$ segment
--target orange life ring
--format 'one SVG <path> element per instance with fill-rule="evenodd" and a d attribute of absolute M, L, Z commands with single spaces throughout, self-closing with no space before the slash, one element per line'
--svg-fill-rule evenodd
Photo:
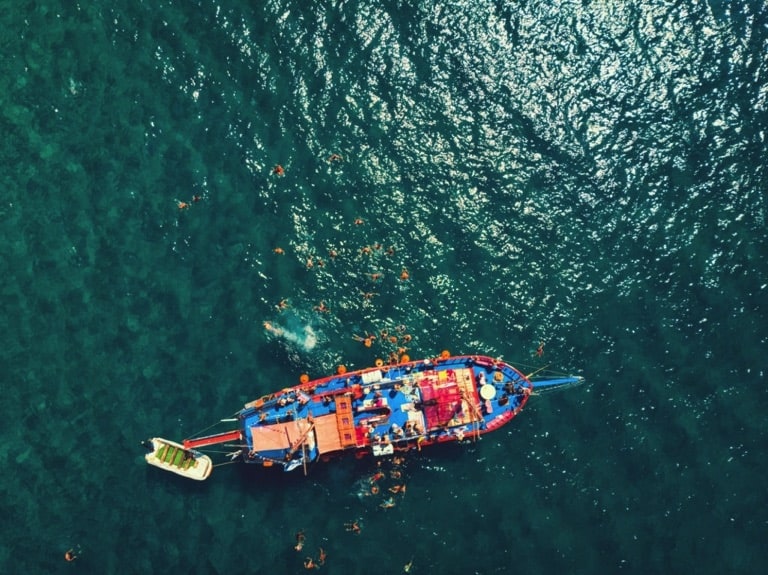
<path fill-rule="evenodd" d="M 340 375 L 344 375 L 347 371 L 347 369 L 345 365 L 342 364 L 337 367 L 337 374 Z"/>
<path fill-rule="evenodd" d="M 449 350 L 443 350 L 440 355 L 440 356 L 442 359 L 446 359 L 450 357 L 450 353 Z"/>
<path fill-rule="evenodd" d="M 383 361 L 381 358 L 377 358 L 375 361 L 376 368 L 377 367 L 382 367 L 384 362 Z"/>
<path fill-rule="evenodd" d="M 300 383 L 305 384 L 309 382 L 309 376 L 306 374 L 301 374 L 300 379 L 299 377 Z"/>

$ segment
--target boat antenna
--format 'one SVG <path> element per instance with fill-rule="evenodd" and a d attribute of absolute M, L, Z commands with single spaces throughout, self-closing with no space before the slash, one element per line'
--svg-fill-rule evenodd
<path fill-rule="evenodd" d="M 472 419 L 471 424 L 473 436 L 473 442 L 477 441 L 478 434 L 476 432 L 482 419 L 482 415 L 472 399 L 468 395 L 464 390 L 461 390 L 460 394 L 463 400 L 465 400 L 471 409 Z"/>

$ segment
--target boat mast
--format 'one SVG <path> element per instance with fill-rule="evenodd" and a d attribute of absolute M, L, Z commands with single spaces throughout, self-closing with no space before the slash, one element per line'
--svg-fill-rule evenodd
<path fill-rule="evenodd" d="M 184 439 L 183 444 L 185 449 L 194 449 L 200 447 L 217 444 L 225 443 L 229 441 L 242 439 L 241 433 L 238 429 L 234 431 L 231 431 L 195 439 Z"/>

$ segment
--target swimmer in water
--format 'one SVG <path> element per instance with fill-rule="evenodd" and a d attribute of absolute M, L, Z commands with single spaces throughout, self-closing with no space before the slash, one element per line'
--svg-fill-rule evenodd
<path fill-rule="evenodd" d="M 381 471 L 377 471 L 370 479 L 370 483 L 374 483 L 384 478 L 385 478 L 385 474 Z"/>
<path fill-rule="evenodd" d="M 345 526 L 346 530 L 352 532 L 357 535 L 358 534 L 360 534 L 361 530 L 361 526 L 357 520 L 353 521 L 345 524 Z"/>
<path fill-rule="evenodd" d="M 302 529 L 296 534 L 296 544 L 293 548 L 298 552 L 302 550 L 304 546 L 305 540 L 305 535 Z"/>

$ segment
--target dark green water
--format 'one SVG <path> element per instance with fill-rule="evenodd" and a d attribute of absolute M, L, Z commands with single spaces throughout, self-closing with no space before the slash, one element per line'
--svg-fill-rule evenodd
<path fill-rule="evenodd" d="M 768 107 L 768 10 L 763 2 L 641 1 L 457 2 L 277 1 L 251 2 L 5 2 L 1 9 L 0 274 L 0 463 L 0 573 L 301 573 L 303 557 L 325 548 L 327 573 L 399 573 L 413 559 L 412 573 L 760 573 L 768 563 L 766 338 L 768 270 L 765 226 Z M 224 466 L 200 485 L 145 467 L 138 442 L 152 434 L 180 439 L 236 411 L 249 399 L 296 382 L 301 373 L 324 376 L 342 362 L 351 368 L 367 366 L 387 350 L 362 346 L 351 336 L 402 324 L 414 335 L 408 353 L 415 358 L 440 352 L 483 353 L 535 365 L 533 350 L 544 340 L 546 364 L 587 377 L 588 386 L 535 398 L 513 424 L 472 446 L 435 450 L 408 458 L 406 495 L 389 511 L 354 493 L 372 464 L 347 461 L 313 469 L 308 479 Z M 261 326 L 267 320 L 285 329 L 289 338 L 272 338 Z M 299 528 L 307 534 L 306 554 L 291 549 Z M 344 523 L 362 518 L 362 534 L 346 533 Z M 62 553 L 76 545 L 83 553 L 69 565 Z"/>

